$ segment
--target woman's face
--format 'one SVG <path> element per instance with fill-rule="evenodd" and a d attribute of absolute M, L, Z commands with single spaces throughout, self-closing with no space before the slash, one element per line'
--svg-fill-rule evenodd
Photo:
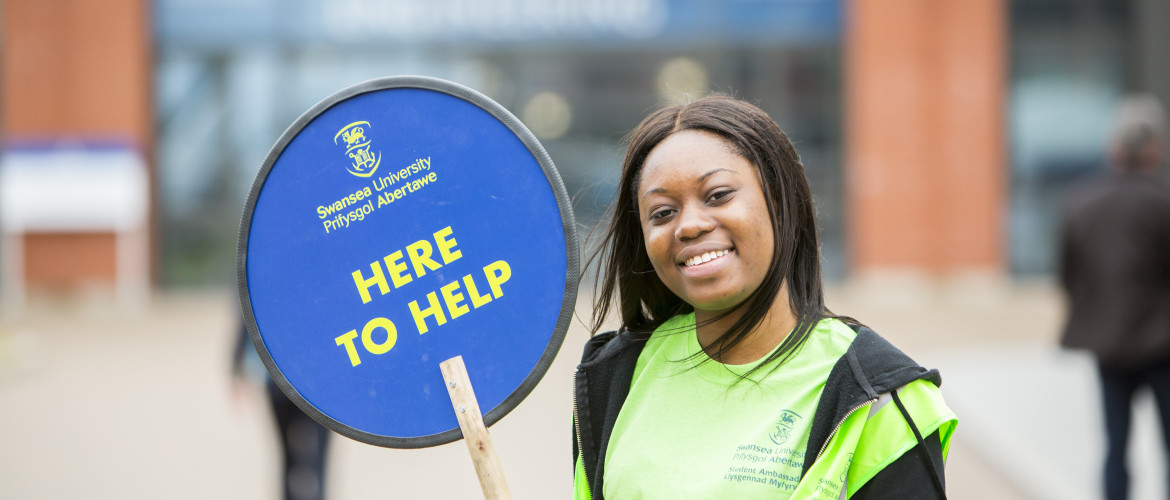
<path fill-rule="evenodd" d="M 756 168 L 746 159 L 734 152 L 733 146 L 718 136 L 704 131 L 686 130 L 671 135 L 651 150 L 644 163 L 637 193 L 640 219 L 648 255 L 658 276 L 673 293 L 699 311 L 722 312 L 737 306 L 760 286 L 771 263 L 774 251 L 773 228 Z"/>

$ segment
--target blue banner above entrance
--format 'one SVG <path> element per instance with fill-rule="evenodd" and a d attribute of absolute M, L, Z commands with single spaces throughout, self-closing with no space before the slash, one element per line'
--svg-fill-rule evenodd
<path fill-rule="evenodd" d="M 154 10 L 159 43 L 164 47 L 204 48 L 211 49 L 247 44 L 311 45 L 320 44 L 378 48 L 387 43 L 408 43 L 414 47 L 436 44 L 465 43 L 479 48 L 497 45 L 545 47 L 558 42 L 576 47 L 601 47 L 647 42 L 673 48 L 695 44 L 732 43 L 763 45 L 835 42 L 840 37 L 844 6 L 841 0 L 368 0 L 298 0 L 287 2 L 192 2 L 188 0 L 159 0 Z"/>

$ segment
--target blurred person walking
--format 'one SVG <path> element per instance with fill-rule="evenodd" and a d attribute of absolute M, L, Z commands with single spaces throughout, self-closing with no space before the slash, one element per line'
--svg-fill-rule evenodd
<path fill-rule="evenodd" d="M 1129 477 L 1126 459 L 1133 394 L 1142 386 L 1150 386 L 1157 402 L 1165 445 L 1170 451 L 1170 185 L 1159 175 L 1165 155 L 1165 114 L 1159 102 L 1153 96 L 1133 96 L 1122 101 L 1110 153 L 1112 172 L 1105 178 L 1074 193 L 1066 207 L 1061 234 L 1060 279 L 1068 299 L 1068 315 L 1061 342 L 1065 347 L 1089 350 L 1097 359 L 1102 393 L 1107 440 L 1104 470 L 1104 487 L 1107 500 L 1122 500 L 1128 497 Z"/>
<path fill-rule="evenodd" d="M 243 386 L 251 382 L 263 385 L 278 431 L 278 438 L 282 454 L 282 466 L 281 471 L 283 500 L 320 500 L 324 499 L 325 485 L 324 480 L 328 444 L 331 432 L 299 409 L 281 390 L 268 374 L 253 347 L 245 326 L 241 321 L 234 353 L 232 367 L 236 394 L 243 392 Z"/>

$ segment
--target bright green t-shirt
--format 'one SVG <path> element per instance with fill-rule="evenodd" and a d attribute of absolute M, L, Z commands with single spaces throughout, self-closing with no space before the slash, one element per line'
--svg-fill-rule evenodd
<path fill-rule="evenodd" d="M 709 359 L 698 344 L 693 313 L 672 318 L 653 333 L 637 361 L 629 394 L 616 421 L 606 454 L 604 473 L 604 497 L 627 500 L 650 499 L 707 498 L 765 499 L 788 498 L 799 482 L 812 419 L 828 374 L 856 337 L 855 331 L 836 319 L 821 320 L 802 347 L 775 372 L 769 365 L 750 375 L 751 380 L 739 380 L 739 376 L 759 364 L 727 365 Z"/>

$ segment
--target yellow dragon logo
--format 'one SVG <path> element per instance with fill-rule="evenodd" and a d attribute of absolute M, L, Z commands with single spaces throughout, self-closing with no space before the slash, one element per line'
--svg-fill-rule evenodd
<path fill-rule="evenodd" d="M 345 126 L 335 134 L 334 143 L 338 144 L 339 137 L 344 142 L 345 152 L 350 161 L 346 168 L 352 174 L 359 177 L 369 177 L 373 175 L 380 163 L 381 156 L 379 151 L 371 152 L 371 140 L 366 137 L 366 128 L 372 128 L 368 121 L 358 121 Z"/>

